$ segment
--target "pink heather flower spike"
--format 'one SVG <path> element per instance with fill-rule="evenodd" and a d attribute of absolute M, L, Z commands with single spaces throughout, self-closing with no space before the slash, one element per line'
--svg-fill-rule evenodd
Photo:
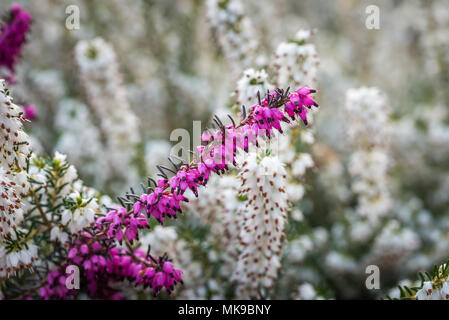
<path fill-rule="evenodd" d="M 213 118 L 218 128 L 211 132 L 207 129 L 202 133 L 201 140 L 206 144 L 197 148 L 199 161 L 181 165 L 175 175 L 169 179 L 164 171 L 164 167 L 158 166 L 162 178 L 157 181 L 157 186 L 152 192 L 142 195 L 133 205 L 134 214 L 144 212 L 148 218 L 153 217 L 162 224 L 167 217 L 176 219 L 177 215 L 182 213 L 180 204 L 189 200 L 183 196 L 188 188 L 198 197 L 198 188 L 206 185 L 212 172 L 219 174 L 225 173 L 228 169 L 228 163 L 236 165 L 235 160 L 237 149 L 247 152 L 250 144 L 258 145 L 258 139 L 266 136 L 270 138 L 274 130 L 282 133 L 281 122 L 291 123 L 287 116 L 294 120 L 299 116 L 307 126 L 307 110 L 314 106 L 318 106 L 310 95 L 316 91 L 306 87 L 302 87 L 292 93 L 279 89 L 269 92 L 260 103 L 252 106 L 238 125 L 233 121 L 232 125 L 224 126 L 221 120 L 217 117 Z"/>
<path fill-rule="evenodd" d="M 8 74 L 5 75 L 6 80 L 12 84 L 15 80 L 14 76 L 15 68 L 15 64 L 16 64 L 22 48 L 26 40 L 26 34 L 30 27 L 31 19 L 31 15 L 18 4 L 13 4 L 10 9 L 10 18 L 8 22 L 0 26 L 0 66 L 6 69 Z"/>
<path fill-rule="evenodd" d="M 50 272 L 47 277 L 47 282 L 39 291 L 40 296 L 45 299 L 55 298 L 66 299 L 76 295 L 76 291 L 67 289 L 65 285 L 65 266 L 72 264 L 83 266 L 83 280 L 91 297 L 101 299 L 118 299 L 124 296 L 110 286 L 110 283 L 127 279 L 144 288 L 150 287 L 156 296 L 164 288 L 171 293 L 177 283 L 183 283 L 181 270 L 175 268 L 166 256 L 157 257 L 140 249 L 132 249 L 132 242 L 139 239 L 139 229 L 149 228 L 149 219 L 152 217 L 162 224 L 166 218 L 176 219 L 179 214 L 183 214 L 180 203 L 190 201 L 183 195 L 188 188 L 196 195 L 199 186 L 206 186 L 212 172 L 219 174 L 225 173 L 228 169 L 228 162 L 233 164 L 237 149 L 247 152 L 249 144 L 258 145 L 258 138 L 269 137 L 274 130 L 281 131 L 281 122 L 290 122 L 287 117 L 294 119 L 298 116 L 307 124 L 307 109 L 317 105 L 310 95 L 316 91 L 303 87 L 292 93 L 279 89 L 269 92 L 261 102 L 251 107 L 240 123 L 225 126 L 216 118 L 219 129 L 202 136 L 204 142 L 209 143 L 198 148 L 199 160 L 178 166 L 174 176 L 169 179 L 162 166 L 158 167 L 161 177 L 157 182 L 149 179 L 148 192 L 139 196 L 132 194 L 118 199 L 123 203 L 127 203 L 128 209 L 123 206 L 109 210 L 105 216 L 101 216 L 96 220 L 93 232 L 86 232 L 72 240 L 68 253 L 68 259 L 62 268 Z M 127 246 L 116 248 L 116 241 Z"/>

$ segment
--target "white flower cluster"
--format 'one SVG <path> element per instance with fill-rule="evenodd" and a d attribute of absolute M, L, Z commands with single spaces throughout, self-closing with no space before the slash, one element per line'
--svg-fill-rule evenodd
<path fill-rule="evenodd" d="M 263 146 L 279 159 L 279 161 L 285 165 L 285 169 L 288 173 L 289 178 L 286 182 L 285 188 L 289 201 L 293 203 L 297 203 L 303 198 L 305 191 L 303 179 L 307 169 L 313 168 L 315 164 L 310 154 L 306 152 L 297 152 L 295 143 L 298 138 L 304 146 L 313 143 L 314 139 L 313 134 L 309 129 L 306 131 L 300 127 L 284 124 L 282 128 L 286 134 L 275 133 L 266 146 L 263 141 L 260 145 Z M 301 220 L 297 218 L 303 215 L 297 208 L 291 212 L 294 220 Z"/>
<path fill-rule="evenodd" d="M 441 287 L 436 287 L 433 283 L 432 281 L 426 281 L 421 289 L 416 293 L 415 298 L 417 300 L 449 300 L 449 282 L 445 281 Z"/>
<path fill-rule="evenodd" d="M 383 228 L 376 238 L 373 245 L 372 252 L 369 257 L 369 262 L 374 262 L 385 270 L 396 266 L 400 264 L 408 257 L 410 253 L 416 250 L 420 245 L 420 240 L 416 233 L 407 228 L 401 228 L 401 225 L 395 220 L 390 220 Z"/>
<path fill-rule="evenodd" d="M 135 179 L 131 170 L 127 170 L 126 174 L 122 171 L 123 166 L 130 166 L 135 154 L 136 145 L 139 141 L 138 126 L 138 120 L 130 108 L 123 85 L 117 62 L 115 53 L 112 47 L 101 38 L 96 38 L 91 41 L 81 41 L 76 45 L 75 52 L 76 60 L 79 67 L 81 80 L 88 98 L 89 104 L 95 116 L 100 123 L 101 130 L 106 140 L 106 155 L 111 166 L 113 168 L 114 174 L 128 181 Z"/>
<path fill-rule="evenodd" d="M 74 234 L 81 232 L 85 228 L 93 225 L 95 218 L 95 213 L 99 212 L 99 206 L 97 202 L 96 198 L 90 198 L 94 195 L 83 196 L 83 194 L 76 190 L 72 190 L 72 192 L 67 197 L 71 199 L 76 203 L 77 207 L 73 210 L 69 210 L 67 209 L 63 211 L 61 221 L 62 225 L 68 226 L 71 233 Z"/>
<path fill-rule="evenodd" d="M 347 132 L 349 140 L 354 148 L 349 161 L 349 173 L 353 179 L 352 186 L 352 190 L 358 197 L 357 213 L 375 226 L 378 222 L 380 217 L 385 216 L 391 208 L 392 202 L 389 190 L 388 178 L 388 169 L 391 161 L 388 151 L 388 146 L 387 135 L 389 130 L 387 101 L 385 95 L 376 88 L 369 88 L 363 87 L 359 89 L 351 89 L 347 91 L 345 107 L 348 115 L 348 121 Z"/>
<path fill-rule="evenodd" d="M 29 145 L 29 138 L 22 128 L 22 123 L 24 119 L 21 113 L 22 112 L 20 108 L 12 102 L 12 99 L 9 95 L 8 90 L 5 86 L 4 80 L 0 80 L 0 128 L 1 132 L 0 139 L 1 146 L 0 151 L 0 166 L 6 169 L 19 172 L 27 169 L 27 159 L 29 159 L 31 152 Z"/>
<path fill-rule="evenodd" d="M 258 290 L 263 288 L 268 289 L 272 287 L 281 266 L 280 261 L 285 234 L 284 233 L 287 220 L 288 201 L 285 188 L 286 182 L 286 171 L 278 158 L 266 156 L 259 160 L 256 153 L 250 153 L 244 161 L 240 174 L 242 185 L 239 191 L 242 195 L 246 195 L 248 199 L 243 208 L 238 211 L 242 224 L 239 238 L 240 244 L 240 253 L 232 279 L 237 282 L 237 297 L 258 296 Z"/>
<path fill-rule="evenodd" d="M 262 97 L 266 94 L 267 90 L 271 90 L 274 89 L 273 85 L 269 83 L 268 75 L 264 69 L 260 70 L 256 70 L 251 68 L 244 71 L 243 76 L 239 79 L 237 83 L 237 87 L 234 92 L 234 94 L 236 97 L 236 104 L 239 108 L 243 105 L 249 107 L 257 103 L 258 103 L 257 96 L 258 92 L 260 93 L 260 97 Z"/>
<path fill-rule="evenodd" d="M 0 280 L 4 280 L 10 277 L 15 275 L 19 272 L 25 269 L 30 269 L 34 266 L 32 264 L 38 260 L 38 247 L 31 241 L 26 241 L 28 242 L 21 243 L 20 247 L 16 247 L 11 249 L 5 247 L 0 244 Z"/>
<path fill-rule="evenodd" d="M 36 91 L 36 92 L 45 102 L 50 103 L 61 100 L 66 94 L 67 92 L 63 78 L 63 74 L 56 70 L 51 69 L 49 70 L 38 70 L 30 72 L 30 80 L 31 84 Z"/>
<path fill-rule="evenodd" d="M 239 179 L 232 175 L 220 177 L 216 176 L 211 176 L 206 189 L 200 189 L 198 198 L 192 199 L 187 205 L 189 209 L 198 214 L 199 219 L 206 225 L 210 225 L 212 229 L 212 233 L 218 232 L 222 234 L 224 230 L 223 225 L 226 215 L 223 211 L 233 212 L 238 206 L 237 195 L 239 183 Z M 221 208 L 218 211 L 217 208 Z"/>
<path fill-rule="evenodd" d="M 239 0 L 208 0 L 206 3 L 207 16 L 210 24 L 215 30 L 218 41 L 223 51 L 224 55 L 229 61 L 232 67 L 235 68 L 238 66 L 244 68 L 250 65 L 253 56 L 258 44 L 255 35 L 255 31 L 251 21 L 244 13 L 243 3 Z"/>
<path fill-rule="evenodd" d="M 316 83 L 316 78 L 317 68 L 319 64 L 319 59 L 316 50 L 315 45 L 307 42 L 313 33 L 313 30 L 304 30 L 300 29 L 296 34 L 294 38 L 287 42 L 282 42 L 276 50 L 273 64 L 276 70 L 275 83 L 277 87 L 285 88 L 288 86 L 296 87 L 300 85 L 314 86 Z"/>
<path fill-rule="evenodd" d="M 388 118 L 390 114 L 390 108 L 385 94 L 376 87 L 362 87 L 360 88 L 354 88 L 347 90 L 346 95 L 345 108 L 347 116 L 347 134 L 350 141 L 354 146 L 366 148 L 375 145 L 382 145 L 386 144 L 390 133 Z"/>
<path fill-rule="evenodd" d="M 351 187 L 353 192 L 358 195 L 358 204 L 357 211 L 360 216 L 364 217 L 375 224 L 378 218 L 387 214 L 391 207 L 391 198 L 388 190 L 387 173 L 390 160 L 388 156 L 383 149 L 375 148 L 370 151 L 362 150 L 355 151 L 350 157 L 349 172 L 354 179 Z"/>
<path fill-rule="evenodd" d="M 424 35 L 421 40 L 426 57 L 425 61 L 426 69 L 430 70 L 434 75 L 438 75 L 438 73 L 444 74 L 449 66 L 449 43 L 448 39 L 449 35 L 449 10 L 444 1 L 434 1 L 427 7 L 428 11 L 427 16 L 429 20 L 427 28 Z"/>
<path fill-rule="evenodd" d="M 23 198 L 30 188 L 27 179 L 27 175 L 25 171 L 13 175 L 4 169 L 0 167 L 0 241 L 7 237 L 13 236 L 14 231 L 19 225 L 23 218 L 24 211 L 23 210 Z"/>
<path fill-rule="evenodd" d="M 220 270 L 221 274 L 226 277 L 233 272 L 238 255 L 237 249 L 238 245 L 238 239 L 241 228 L 241 221 L 236 213 L 242 202 L 238 201 L 237 197 L 240 181 L 236 176 L 229 175 L 227 176 L 211 176 L 206 189 L 199 189 L 199 194 L 198 198 L 193 198 L 187 206 L 190 211 L 197 214 L 202 223 L 210 226 L 211 232 L 211 241 L 217 245 L 217 249 L 223 260 Z"/>
<path fill-rule="evenodd" d="M 294 263 L 302 263 L 307 256 L 311 252 L 320 250 L 326 243 L 329 237 L 327 230 L 319 227 L 314 230 L 312 234 L 308 235 L 302 235 L 298 238 L 289 242 L 288 247 L 286 251 L 287 255 L 286 256 L 288 260 Z"/>
<path fill-rule="evenodd" d="M 85 175 L 92 177 L 96 186 L 102 186 L 106 179 L 109 175 L 107 157 L 97 155 L 106 153 L 101 141 L 101 135 L 99 129 L 94 125 L 88 108 L 85 104 L 73 99 L 64 99 L 59 104 L 58 110 L 55 119 L 55 127 L 59 130 L 61 134 L 54 149 L 62 153 L 67 155 L 73 165 L 78 168 L 82 167 Z"/>
<path fill-rule="evenodd" d="M 50 231 L 50 239 L 59 241 L 64 245 L 68 239 L 70 234 L 78 234 L 85 228 L 93 225 L 95 221 L 95 214 L 99 212 L 100 208 L 95 197 L 95 190 L 84 186 L 80 180 L 78 180 L 77 172 L 74 166 L 67 164 L 66 155 L 56 152 L 53 161 L 57 166 L 52 168 L 45 166 L 41 167 L 32 165 L 30 171 L 32 178 L 46 188 L 38 188 L 34 191 L 42 203 L 52 203 L 53 208 L 60 205 L 60 209 L 46 214 L 46 219 L 51 222 L 53 226 Z M 48 180 L 47 171 L 51 171 L 51 181 Z M 70 201 L 71 205 L 67 206 L 64 202 Z M 64 170 L 57 170 L 57 168 L 67 168 Z"/>
<path fill-rule="evenodd" d="M 309 283 L 304 283 L 298 287 L 298 289 L 294 296 L 292 298 L 296 300 L 323 300 L 324 298 L 318 294 L 317 293 L 313 285 Z"/>
<path fill-rule="evenodd" d="M 168 134 L 166 114 L 166 106 L 168 103 L 169 98 L 168 93 L 164 89 L 164 82 L 156 78 L 152 78 L 150 79 L 146 79 L 144 83 L 132 84 L 127 84 L 126 88 L 128 99 L 131 105 L 136 112 L 136 116 L 140 119 L 140 123 L 145 123 L 146 127 L 151 128 L 151 132 L 145 132 L 148 136 L 148 138 L 163 137 Z M 147 75 L 155 73 L 151 67 L 146 67 L 139 70 L 142 72 L 144 71 Z M 151 100 L 151 104 L 147 102 Z"/>
<path fill-rule="evenodd" d="M 59 168 L 67 167 L 64 173 L 52 172 L 54 180 L 54 182 L 48 183 L 47 182 L 46 170 L 50 169 L 44 166 L 30 165 L 30 176 L 37 182 L 45 185 L 45 188 L 40 188 L 40 191 L 34 190 L 34 191 L 42 193 L 43 201 L 49 200 L 54 201 L 54 205 L 58 205 L 62 203 L 64 198 L 70 193 L 71 185 L 78 177 L 77 172 L 75 167 L 67 164 L 66 158 L 67 156 L 56 151 L 53 160 Z"/>
<path fill-rule="evenodd" d="M 416 110 L 410 112 L 399 120 L 394 123 L 394 129 L 392 139 L 392 151 L 397 159 L 411 174 L 405 178 L 403 184 L 414 184 L 425 179 L 433 178 L 432 187 L 434 191 L 429 200 L 434 204 L 441 206 L 447 205 L 449 202 L 447 195 L 449 194 L 449 175 L 446 167 L 447 157 L 449 154 L 449 126 L 446 119 L 449 117 L 448 108 L 443 105 L 438 104 L 436 105 L 419 105 Z"/>
<path fill-rule="evenodd" d="M 421 287 L 411 298 L 418 300 L 449 300 L 449 279 L 446 264 L 443 264 L 438 267 L 434 273 L 433 278 L 423 282 Z"/>
<path fill-rule="evenodd" d="M 349 187 L 342 183 L 345 169 L 343 164 L 340 158 L 332 148 L 323 144 L 318 143 L 313 145 L 313 154 L 315 157 L 318 164 L 317 166 L 320 168 L 318 177 L 319 183 L 325 188 L 325 192 L 333 198 L 343 202 L 347 200 L 350 195 Z"/>
<path fill-rule="evenodd" d="M 31 155 L 30 144 L 28 135 L 23 130 L 22 123 L 24 119 L 18 106 L 12 103 L 12 99 L 9 95 L 8 89 L 5 87 L 4 80 L 0 80 L 0 158 L 0 279 L 5 279 L 26 268 L 31 268 L 33 263 L 37 258 L 37 248 L 29 239 L 25 238 L 18 234 L 24 213 L 24 198 L 29 191 L 30 186 L 28 181 L 27 168 L 29 159 Z"/>
<path fill-rule="evenodd" d="M 449 300 L 449 282 L 445 281 L 442 285 L 438 287 L 434 285 L 432 281 L 428 281 L 424 282 L 423 287 L 416 293 L 415 298 L 417 300 Z"/>
<path fill-rule="evenodd" d="M 336 251 L 332 251 L 327 254 L 324 262 L 325 266 L 337 274 L 345 274 L 356 273 L 361 269 L 356 262 L 351 256 Z"/>

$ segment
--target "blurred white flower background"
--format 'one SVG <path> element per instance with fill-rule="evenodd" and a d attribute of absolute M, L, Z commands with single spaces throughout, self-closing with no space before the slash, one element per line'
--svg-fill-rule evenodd
<path fill-rule="evenodd" d="M 66 206 L 47 233 L 51 240 L 63 243 L 95 222 L 95 214 L 118 203 L 118 197 L 158 174 L 157 165 L 171 166 L 167 156 L 180 156 L 172 149 L 179 141 L 173 130 L 181 128 L 194 135 L 193 121 L 201 121 L 202 129 L 209 127 L 215 114 L 227 124 L 241 115 L 241 106 L 252 107 L 269 89 L 306 86 L 313 87 L 319 107 L 309 111 L 308 123 L 285 124 L 284 133 L 273 135 L 271 144 L 237 157 L 237 166 L 224 176 L 214 175 L 196 198 L 190 191 L 183 215 L 162 225 L 154 222 L 138 239 L 138 246 L 161 256 L 167 253 L 175 266 L 183 271 L 183 283 L 170 294 L 163 293 L 157 298 L 212 299 L 260 298 L 283 299 L 373 299 L 386 298 L 449 299 L 449 271 L 444 262 L 449 258 L 449 6 L 445 0 L 376 1 L 214 0 L 69 0 L 3 1 L 0 8 L 6 16 L 15 2 L 31 14 L 32 24 L 15 67 L 14 81 L 8 81 L 9 93 L 28 119 L 23 126 L 35 156 L 48 156 L 70 166 L 55 189 L 64 187 L 62 203 L 85 203 L 77 209 Z M 14 291 L 8 267 L 17 265 L 16 278 L 35 260 L 43 266 L 48 244 L 32 242 L 26 252 L 9 253 L 0 215 L 0 279 L 0 298 L 27 297 Z M 119 288 L 127 299 L 155 299 L 148 291 L 138 291 L 127 282 Z M 380 7 L 379 29 L 367 29 L 365 23 L 369 4 Z M 380 285 L 373 290 L 366 287 L 366 267 L 372 265 L 379 267 Z M 67 6 L 79 7 L 79 29 L 66 28 Z M 6 185 L 21 175 L 8 173 L 5 164 L 0 171 L 0 184 Z M 23 211 L 14 218 L 18 226 L 33 205 L 24 200 Z M 45 165 L 29 169 L 36 181 L 46 173 Z M 32 114 L 25 112 L 31 104 Z"/>

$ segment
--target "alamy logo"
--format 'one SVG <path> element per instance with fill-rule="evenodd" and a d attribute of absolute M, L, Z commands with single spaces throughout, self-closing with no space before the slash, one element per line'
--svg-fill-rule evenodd
<path fill-rule="evenodd" d="M 365 22 L 365 25 L 367 29 L 371 30 L 375 29 L 376 30 L 380 29 L 380 10 L 378 6 L 374 5 L 370 5 L 366 7 L 365 12 L 367 15 Z"/>
<path fill-rule="evenodd" d="M 374 265 L 368 265 L 366 268 L 365 273 L 370 275 L 366 278 L 365 284 L 366 288 L 370 290 L 375 289 L 380 289 L 380 270 L 378 266 Z"/>
<path fill-rule="evenodd" d="M 66 7 L 65 13 L 68 14 L 67 19 L 66 17 L 65 25 L 68 30 L 76 30 L 80 29 L 80 10 L 78 6 L 74 5 L 70 5 Z"/>
<path fill-rule="evenodd" d="M 80 281 L 79 270 L 78 266 L 72 265 L 70 265 L 66 267 L 66 275 L 68 275 L 65 282 L 67 290 L 68 289 L 80 289 Z"/>

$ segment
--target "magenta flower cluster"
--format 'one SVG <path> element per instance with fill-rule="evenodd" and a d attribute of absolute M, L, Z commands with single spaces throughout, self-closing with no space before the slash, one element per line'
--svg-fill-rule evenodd
<path fill-rule="evenodd" d="M 198 147 L 197 161 L 180 165 L 172 163 L 176 171 L 160 166 L 161 178 L 156 181 L 149 179 L 148 191 L 141 195 L 127 194 L 126 198 L 119 198 L 123 206 L 111 210 L 104 216 L 97 218 L 94 229 L 88 229 L 82 235 L 75 238 L 69 248 L 68 257 L 63 266 L 72 264 L 82 267 L 82 283 L 87 289 L 90 297 L 100 299 L 118 299 L 124 297 L 117 291 L 109 285 L 118 281 L 128 280 L 145 288 L 150 287 L 156 296 L 164 288 L 171 293 L 176 284 L 182 282 L 182 272 L 174 267 L 166 255 L 162 257 L 156 257 L 140 249 L 132 249 L 133 240 L 139 240 L 139 229 L 149 228 L 149 219 L 152 217 L 162 224 L 166 218 L 176 219 L 178 214 L 182 214 L 181 203 L 188 200 L 184 193 L 189 189 L 198 197 L 198 187 L 207 185 L 211 173 L 224 174 L 228 169 L 228 163 L 234 164 L 237 150 L 247 151 L 250 144 L 257 145 L 260 138 L 271 137 L 274 130 L 282 132 L 281 123 L 291 123 L 287 116 L 294 120 L 298 115 L 307 125 L 307 110 L 317 105 L 310 95 L 316 91 L 307 87 L 303 87 L 292 93 L 279 89 L 268 93 L 264 99 L 250 108 L 247 115 L 245 107 L 242 111 L 242 120 L 237 125 L 232 118 L 232 125 L 225 126 L 219 118 L 214 118 L 218 128 L 212 131 L 207 130 L 201 136 L 204 145 Z M 65 269 L 58 269 L 49 273 L 45 284 L 40 290 L 40 296 L 45 299 L 55 298 L 66 299 L 77 293 L 72 290 L 67 289 Z M 173 175 L 170 179 L 163 169 L 172 171 Z M 116 240 L 123 246 L 123 241 L 127 246 L 116 247 Z"/>
<path fill-rule="evenodd" d="M 49 272 L 46 278 L 45 284 L 39 290 L 39 296 L 44 299 L 48 300 L 49 299 L 59 299 L 63 300 L 67 299 L 71 296 L 76 296 L 76 289 L 68 289 L 68 286 L 66 286 L 67 276 L 65 273 L 65 267 L 60 269 L 54 269 Z"/>
<path fill-rule="evenodd" d="M 81 237 L 77 238 L 68 253 L 68 258 L 63 268 L 53 270 L 48 274 L 45 285 L 40 288 L 39 294 L 44 299 L 67 299 L 78 294 L 76 289 L 70 289 L 66 282 L 72 280 L 65 272 L 65 266 L 73 265 L 82 267 L 81 286 L 86 288 L 90 297 L 96 299 L 120 299 L 125 298 L 121 292 L 113 288 L 111 284 L 127 280 L 145 288 L 150 287 L 155 295 L 159 294 L 162 288 L 166 289 L 169 293 L 173 291 L 176 284 L 182 282 L 182 274 L 181 270 L 174 268 L 173 264 L 168 260 L 167 256 L 157 257 L 140 249 L 132 249 L 111 247 L 112 243 L 106 244 L 104 239 L 98 241 L 88 233 L 84 233 Z"/>
<path fill-rule="evenodd" d="M 286 103 L 285 111 L 289 116 L 294 121 L 298 115 L 306 125 L 308 124 L 307 117 L 307 111 L 313 106 L 318 106 L 314 100 L 310 97 L 311 89 L 307 87 L 302 87 L 294 93 L 290 95 L 290 101 Z"/>
<path fill-rule="evenodd" d="M 14 77 L 15 65 L 16 64 L 23 45 L 26 39 L 26 35 L 30 27 L 31 21 L 31 15 L 18 4 L 14 4 L 10 9 L 10 20 L 0 27 L 0 66 L 6 68 L 10 73 L 7 77 L 7 81 L 11 83 L 15 81 Z"/>
<path fill-rule="evenodd" d="M 117 239 L 121 244 L 124 237 L 132 244 L 134 240 L 139 240 L 138 231 L 140 229 L 149 227 L 146 217 L 142 214 L 132 212 L 128 212 L 125 208 L 119 206 L 119 208 L 112 210 L 107 213 L 105 217 L 101 217 L 96 220 L 95 228 L 99 228 L 103 228 L 102 227 L 107 229 L 106 233 L 108 237 L 112 239 Z"/>
<path fill-rule="evenodd" d="M 133 213 L 137 215 L 144 211 L 148 218 L 153 217 L 162 224 L 165 218 L 176 218 L 178 214 L 182 214 L 181 201 L 189 201 L 184 195 L 185 191 L 189 189 L 197 196 L 199 186 L 205 186 L 212 172 L 220 174 L 226 172 L 229 163 L 235 164 L 235 157 L 238 149 L 247 151 L 249 144 L 258 144 L 258 138 L 266 137 L 270 138 L 274 129 L 282 133 L 281 122 L 291 123 L 287 115 L 294 121 L 298 115 L 307 125 L 307 110 L 314 106 L 318 106 L 310 95 L 316 91 L 306 87 L 301 87 L 297 91 L 289 93 L 279 89 L 268 93 L 264 99 L 257 104 L 251 107 L 249 113 L 245 113 L 241 122 L 236 125 L 233 119 L 231 125 L 224 126 L 218 118 L 214 119 L 220 128 L 212 132 L 208 130 L 203 133 L 201 139 L 206 144 L 197 148 L 199 161 L 194 161 L 189 164 L 181 165 L 170 179 L 166 175 L 154 183 L 154 189 L 150 188 L 150 192 L 141 195 L 133 205 Z"/>

